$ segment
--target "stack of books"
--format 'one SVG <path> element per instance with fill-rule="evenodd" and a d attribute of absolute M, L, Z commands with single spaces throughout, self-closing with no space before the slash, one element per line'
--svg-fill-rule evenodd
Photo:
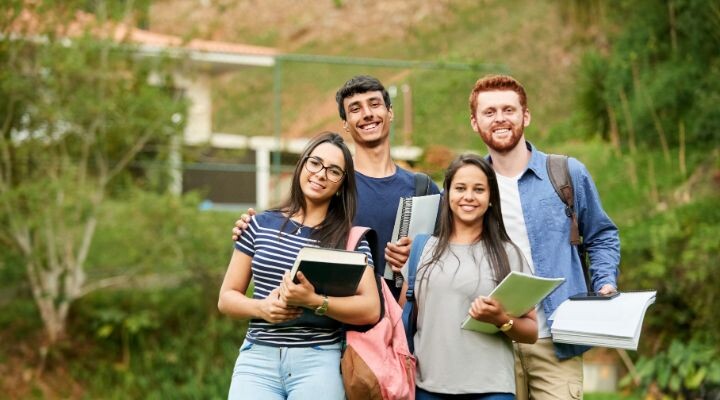
<path fill-rule="evenodd" d="M 622 292 L 616 297 L 609 300 L 567 300 L 561 304 L 555 312 L 550 316 L 552 337 L 555 342 L 636 350 L 638 346 L 643 319 L 647 308 L 655 302 L 656 291 L 646 291 L 642 292 Z"/>

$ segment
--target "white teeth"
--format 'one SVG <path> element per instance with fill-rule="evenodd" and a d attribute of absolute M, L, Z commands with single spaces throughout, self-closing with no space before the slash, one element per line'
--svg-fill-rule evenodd
<path fill-rule="evenodd" d="M 504 134 L 510 132 L 510 129 L 500 129 L 495 131 L 494 132 L 494 133 L 499 134 Z"/>
<path fill-rule="evenodd" d="M 369 124 L 362 127 L 362 129 L 367 130 L 373 129 L 378 126 L 378 123 L 371 123 L 373 124 Z"/>

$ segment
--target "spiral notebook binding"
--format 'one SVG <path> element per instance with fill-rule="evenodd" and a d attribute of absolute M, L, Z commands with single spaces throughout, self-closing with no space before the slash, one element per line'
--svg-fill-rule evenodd
<path fill-rule="evenodd" d="M 400 239 L 400 237 L 407 237 L 409 233 L 410 224 L 412 209 L 413 197 L 403 198 L 402 210 L 398 235 Z"/>

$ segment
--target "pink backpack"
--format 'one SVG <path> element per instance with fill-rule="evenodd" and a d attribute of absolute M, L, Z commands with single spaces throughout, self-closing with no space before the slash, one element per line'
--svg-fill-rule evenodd
<path fill-rule="evenodd" d="M 363 399 L 404 400 L 415 400 L 415 384 L 416 362 L 415 357 L 410 353 L 402 321 L 402 310 L 395 300 L 383 278 L 375 274 L 381 296 L 381 319 L 374 325 L 365 331 L 348 329 L 346 333 L 346 347 L 341 360 L 341 369 L 347 400 Z M 376 240 L 375 232 L 366 227 L 353 227 L 348 238 L 347 250 L 355 250 L 362 237 L 370 241 Z M 370 247 L 374 250 L 376 248 L 371 241 Z"/>

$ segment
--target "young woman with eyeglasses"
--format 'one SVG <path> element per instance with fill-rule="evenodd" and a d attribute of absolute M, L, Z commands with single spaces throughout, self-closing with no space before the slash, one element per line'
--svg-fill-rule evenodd
<path fill-rule="evenodd" d="M 379 318 L 380 302 L 371 264 L 366 270 L 355 295 L 347 297 L 329 297 L 316 293 L 311 283 L 298 273 L 299 283 L 295 284 L 288 275 L 301 247 L 320 247 L 344 248 L 356 209 L 355 174 L 351 154 L 339 134 L 327 132 L 313 139 L 307 146 L 295 167 L 289 199 L 281 206 L 256 215 L 237 241 L 220 292 L 218 307 L 221 312 L 235 318 L 250 319 L 248 330 L 235 365 L 228 399 L 344 399 L 344 391 L 339 367 L 341 348 L 341 323 L 360 325 L 375 323 Z M 363 240 L 359 248 L 371 258 L 368 243 Z M 254 282 L 253 298 L 245 297 L 252 278 Z"/>

